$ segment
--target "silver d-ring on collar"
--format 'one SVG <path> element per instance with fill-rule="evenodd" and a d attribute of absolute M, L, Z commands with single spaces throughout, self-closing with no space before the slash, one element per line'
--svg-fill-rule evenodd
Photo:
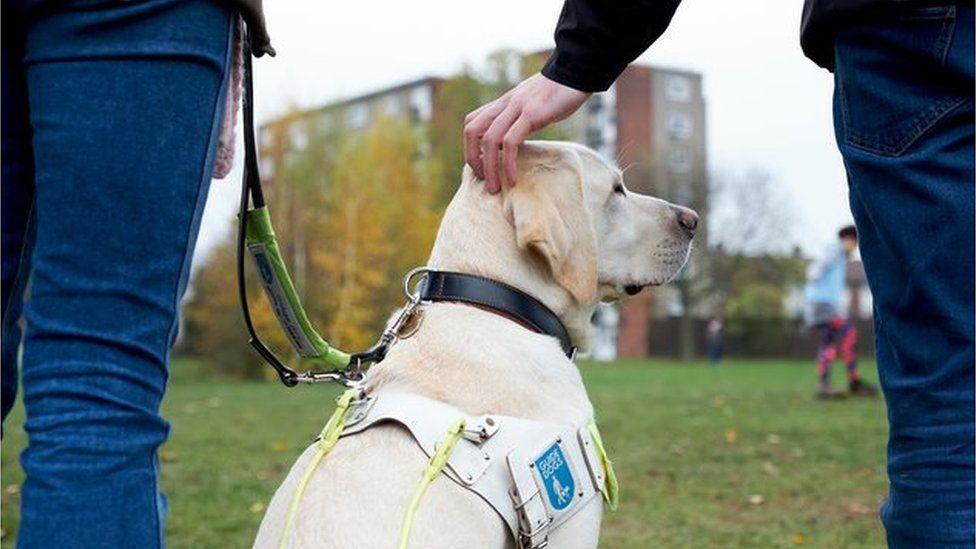
<path fill-rule="evenodd" d="M 420 266 L 412 269 L 406 273 L 403 279 L 403 290 L 404 294 L 409 301 L 414 304 L 418 304 L 420 301 L 420 292 L 417 287 L 431 270 L 428 266 Z M 416 284 L 413 285 L 413 289 L 411 289 L 411 282 L 420 275 L 419 279 Z"/>

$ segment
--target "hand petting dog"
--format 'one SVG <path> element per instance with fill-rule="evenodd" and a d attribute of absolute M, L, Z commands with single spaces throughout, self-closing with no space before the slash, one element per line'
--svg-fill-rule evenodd
<path fill-rule="evenodd" d="M 498 194 L 502 184 L 513 185 L 517 178 L 517 157 L 519 147 L 529 135 L 573 114 L 592 95 L 560 84 L 539 73 L 530 77 L 497 99 L 471 112 L 465 117 L 464 134 L 466 161 L 478 178 L 486 181 L 487 190 L 492 194 Z M 500 151 L 501 155 L 504 166 L 500 166 Z"/>

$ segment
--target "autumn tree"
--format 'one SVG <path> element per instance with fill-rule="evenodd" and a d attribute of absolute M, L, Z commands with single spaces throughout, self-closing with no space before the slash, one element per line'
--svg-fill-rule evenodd
<path fill-rule="evenodd" d="M 426 260 L 436 230 L 439 210 L 435 205 L 437 164 L 421 153 L 424 141 L 423 129 L 399 119 L 380 119 L 359 133 L 302 121 L 305 126 L 288 133 L 301 136 L 301 143 L 292 143 L 266 188 L 282 253 L 310 319 L 330 342 L 348 351 L 365 348 L 377 337 L 386 317 L 402 300 L 399 281 L 404 272 Z M 257 358 L 246 346 L 235 281 L 236 242 L 230 238 L 214 252 L 195 278 L 193 295 L 185 310 L 188 351 L 213 359 L 220 371 L 243 377 L 259 375 Z M 249 259 L 247 265 L 252 319 L 262 338 L 287 357 L 291 350 L 260 289 Z"/>

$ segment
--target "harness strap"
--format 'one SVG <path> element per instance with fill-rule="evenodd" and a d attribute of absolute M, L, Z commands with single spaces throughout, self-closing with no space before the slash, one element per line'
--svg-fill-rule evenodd
<path fill-rule="evenodd" d="M 337 407 L 323 429 L 316 444 L 316 451 L 302 475 L 292 499 L 290 503 L 285 523 L 279 543 L 279 549 L 284 549 L 297 513 L 302 495 L 313 473 L 321 461 L 333 448 L 343 432 L 350 406 L 362 394 L 360 389 L 348 389 L 337 398 Z"/>
<path fill-rule="evenodd" d="M 533 549 L 545 546 L 548 542 L 548 536 L 553 520 L 543 500 L 544 496 L 543 489 L 538 486 L 531 470 L 525 466 L 525 460 L 521 453 L 516 450 L 510 453 L 506 458 L 512 483 L 512 489 L 510 496 L 517 512 L 518 522 L 518 531 L 516 540 L 519 548 Z"/>
<path fill-rule="evenodd" d="M 497 512 L 521 547 L 539 547 L 547 534 L 571 518 L 590 501 L 600 497 L 616 502 L 616 487 L 608 485 L 607 478 L 614 478 L 609 459 L 601 458 L 597 442 L 590 427 L 546 422 L 495 414 L 473 416 L 445 403 L 414 394 L 391 392 L 380 392 L 367 395 L 353 403 L 341 437 L 350 437 L 381 423 L 395 421 L 407 430 L 427 456 L 433 457 L 442 447 L 445 426 L 460 417 L 466 420 L 460 438 L 448 457 L 442 473 L 454 482 L 477 495 Z M 534 534 L 535 544 L 528 544 L 521 534 L 534 531 L 541 521 L 543 528 Z M 524 502 L 530 501 L 531 519 L 524 517 Z"/>
<path fill-rule="evenodd" d="M 422 475 L 417 489 L 410 501 L 405 513 L 401 529 L 399 543 L 399 549 L 404 549 L 408 547 L 409 537 L 413 524 L 416 510 L 429 485 L 440 475 L 458 442 L 464 433 L 465 419 L 457 419 L 450 427 L 446 437 L 437 447 L 436 451 L 431 457 Z"/>
<path fill-rule="evenodd" d="M 599 461 L 599 467 L 594 467 L 595 471 L 593 473 L 598 480 L 597 485 L 601 487 L 601 492 L 606 503 L 611 511 L 617 511 L 619 500 L 619 487 L 616 475 L 610 459 L 603 443 L 601 434 L 595 421 L 591 421 L 587 423 L 586 428 L 590 435 L 590 439 L 593 443 L 596 455 Z"/>

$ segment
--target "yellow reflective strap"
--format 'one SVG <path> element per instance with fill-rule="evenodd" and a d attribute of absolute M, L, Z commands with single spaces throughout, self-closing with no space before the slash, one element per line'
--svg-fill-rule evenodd
<path fill-rule="evenodd" d="M 415 513 L 423 496 L 431 482 L 442 472 L 456 445 L 462 435 L 465 424 L 464 419 L 459 419 L 452 423 L 444 440 L 439 443 L 424 470 L 418 487 L 409 503 L 405 513 L 401 529 L 398 549 L 406 549 L 408 545 L 410 532 L 412 528 Z"/>
<path fill-rule="evenodd" d="M 332 450 L 342 433 L 350 404 L 360 395 L 360 389 L 348 389 L 337 398 L 337 407 L 323 429 L 316 445 L 316 452 L 311 459 L 297 485 L 295 493 L 290 503 L 284 527 L 279 544 L 279 549 L 284 548 L 297 513 L 302 495 L 312 475 L 320 462 Z"/>
<path fill-rule="evenodd" d="M 609 459 L 598 428 L 595 421 L 590 421 L 587 425 L 597 453 L 604 470 L 605 476 L 603 495 L 606 502 L 611 510 L 615 511 L 618 507 L 619 491 L 618 481 L 610 459 Z"/>

